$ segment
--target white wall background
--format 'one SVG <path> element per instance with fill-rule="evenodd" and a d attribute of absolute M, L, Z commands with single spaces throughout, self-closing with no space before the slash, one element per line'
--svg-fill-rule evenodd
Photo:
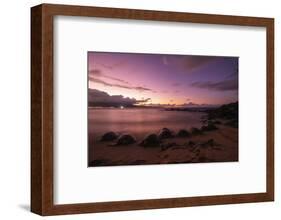
<path fill-rule="evenodd" d="M 36 0 L 25 1 L 19 0 L 2 1 L 0 8 L 0 23 L 1 27 L 0 40 L 0 72 L 1 76 L 0 89 L 1 112 L 0 117 L 0 171 L 1 175 L 0 182 L 0 219 L 39 219 L 40 217 L 29 212 L 30 182 L 30 123 L 30 11 L 30 7 L 42 3 L 42 1 Z M 281 24 L 281 18 L 279 1 L 273 0 L 258 0 L 254 1 L 248 0 L 214 0 L 210 1 L 196 0 L 183 1 L 179 0 L 86 0 L 82 1 L 74 0 L 55 0 L 44 2 L 52 3 L 75 4 L 115 7 L 135 8 L 144 9 L 178 11 L 256 16 L 275 17 L 276 43 L 275 47 L 276 57 L 275 73 L 276 87 L 276 138 L 275 142 L 276 148 L 276 201 L 272 203 L 247 204 L 212 206 L 155 210 L 122 212 L 78 215 L 82 219 L 145 219 L 181 219 L 185 218 L 194 219 L 263 219 L 276 219 L 281 213 L 281 193 L 279 189 L 281 177 L 280 172 L 281 162 L 279 158 L 280 152 L 281 137 L 278 133 L 281 128 L 280 110 L 281 105 L 278 99 L 281 89 L 281 81 L 278 75 L 281 65 L 278 61 L 278 57 L 281 50 L 280 38 Z M 64 216 L 46 217 L 50 219 L 77 219 L 77 215 Z"/>

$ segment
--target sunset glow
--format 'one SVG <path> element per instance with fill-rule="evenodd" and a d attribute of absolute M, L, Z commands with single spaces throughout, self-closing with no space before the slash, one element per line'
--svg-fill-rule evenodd
<path fill-rule="evenodd" d="M 107 102 L 110 107 L 110 101 L 118 100 L 123 107 L 123 102 L 130 103 L 135 106 L 197 106 L 220 105 L 238 101 L 238 57 L 195 56 L 189 55 L 172 55 L 152 54 L 120 53 L 90 52 L 88 54 L 89 88 L 105 97 L 108 96 L 108 99 L 100 99 L 102 103 Z M 95 95 L 89 95 L 89 101 L 95 102 Z"/>

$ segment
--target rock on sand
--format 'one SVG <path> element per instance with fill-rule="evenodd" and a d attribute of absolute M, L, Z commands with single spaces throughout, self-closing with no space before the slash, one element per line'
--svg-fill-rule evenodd
<path fill-rule="evenodd" d="M 160 140 L 163 139 L 172 138 L 173 136 L 173 135 L 172 131 L 167 128 L 162 128 L 159 133 L 158 136 L 158 137 Z"/>
<path fill-rule="evenodd" d="M 116 145 L 128 145 L 132 144 L 136 142 L 136 140 L 132 135 L 128 134 L 124 134 L 120 136 L 117 141 Z"/>
<path fill-rule="evenodd" d="M 146 136 L 140 144 L 140 146 L 147 147 L 158 147 L 160 145 L 160 141 L 161 142 L 156 134 L 150 134 Z"/>
<path fill-rule="evenodd" d="M 118 136 L 115 132 L 109 131 L 111 132 L 108 132 L 104 134 L 103 135 L 100 140 L 101 141 L 112 141 L 118 138 Z"/>

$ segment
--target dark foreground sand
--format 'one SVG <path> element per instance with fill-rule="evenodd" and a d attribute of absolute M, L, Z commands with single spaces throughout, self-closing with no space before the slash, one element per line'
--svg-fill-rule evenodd
<path fill-rule="evenodd" d="M 196 135 L 192 135 L 189 137 L 178 138 L 180 137 L 174 137 L 162 140 L 161 145 L 156 147 L 146 147 L 140 146 L 140 137 L 137 137 L 137 142 L 129 145 L 115 145 L 116 141 L 102 142 L 89 137 L 89 153 L 88 151 L 89 166 L 111 166 L 120 165 L 155 164 L 192 163 L 215 162 L 225 162 L 238 161 L 238 129 L 233 127 L 227 126 L 222 124 L 217 126 L 217 130 L 203 132 L 202 134 Z"/>

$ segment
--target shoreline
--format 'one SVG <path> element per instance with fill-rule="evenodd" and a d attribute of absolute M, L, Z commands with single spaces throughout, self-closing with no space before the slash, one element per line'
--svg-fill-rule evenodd
<path fill-rule="evenodd" d="M 156 128 L 147 127 L 148 131 L 138 135 L 133 132 L 123 132 L 119 130 L 112 131 L 108 130 L 104 133 L 98 136 L 89 134 L 88 147 L 88 165 L 92 167 L 104 166 L 135 165 L 162 164 L 193 163 L 216 162 L 223 162 L 238 161 L 238 116 L 236 112 L 238 108 L 238 103 L 210 110 L 200 117 L 199 127 L 171 129 L 168 127 L 161 127 L 160 125 Z M 197 111 L 190 113 L 199 113 Z M 143 131 L 143 125 L 140 129 Z"/>

